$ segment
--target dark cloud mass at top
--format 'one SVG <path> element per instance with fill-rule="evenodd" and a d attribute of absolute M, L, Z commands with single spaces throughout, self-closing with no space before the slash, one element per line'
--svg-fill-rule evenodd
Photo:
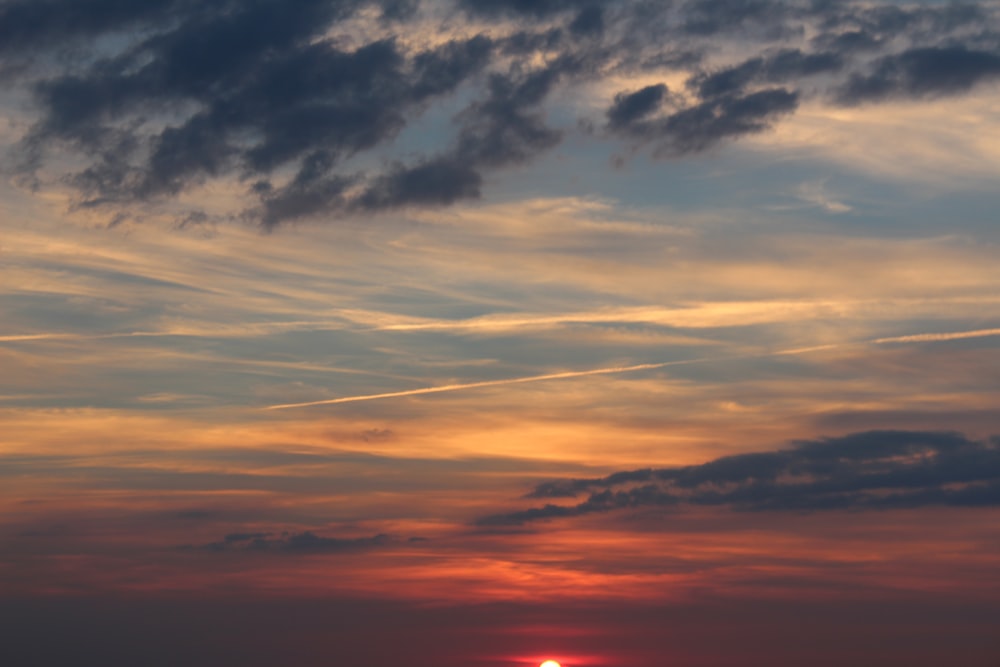
<path fill-rule="evenodd" d="M 840 437 L 794 443 L 791 449 L 729 456 L 687 467 L 624 471 L 601 478 L 562 480 L 540 484 L 527 497 L 537 499 L 574 498 L 586 494 L 586 499 L 575 504 L 553 504 L 482 518 L 480 525 L 518 525 L 537 520 L 576 516 L 639 507 L 696 505 L 723 506 L 746 511 L 785 511 L 892 509 L 940 505 L 957 507 L 1000 506 L 1000 436 L 986 441 L 974 441 L 958 433 L 910 431 L 868 431 Z"/>
<path fill-rule="evenodd" d="M 240 214 L 270 228 L 288 221 L 414 206 L 443 206 L 480 196 L 494 171 L 526 163 L 559 145 L 575 128 L 553 120 L 563 92 L 614 78 L 682 74 L 688 81 L 681 91 L 655 84 L 607 93 L 604 118 L 580 118 L 633 145 L 661 157 L 685 155 L 770 129 L 809 100 L 848 105 L 961 94 L 1000 77 L 1000 53 L 994 5 L 968 3 L 940 5 L 762 0 L 691 0 L 672 2 L 637 0 L 423 0 L 8 0 L 0 2 L 0 71 L 9 85 L 31 93 L 35 121 L 23 134 L 14 162 L 23 182 L 49 188 L 57 178 L 76 190 L 77 204 L 122 214 L 167 201 L 199 185 L 221 179 L 237 183 L 254 199 Z M 418 150 L 402 150 L 395 141 L 434 110 L 452 115 L 449 129 Z M 729 45 L 752 55 L 730 63 L 720 57 Z"/>

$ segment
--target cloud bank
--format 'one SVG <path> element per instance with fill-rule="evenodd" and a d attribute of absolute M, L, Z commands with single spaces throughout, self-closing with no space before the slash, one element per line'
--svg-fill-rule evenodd
<path fill-rule="evenodd" d="M 796 442 L 791 449 L 726 456 L 699 465 L 671 468 L 622 471 L 602 478 L 560 480 L 539 484 L 527 497 L 535 499 L 574 498 L 586 494 L 586 499 L 575 504 L 553 504 L 483 517 L 478 523 L 484 526 L 519 525 L 539 520 L 572 517 L 640 507 L 721 506 L 744 511 L 802 511 L 899 509 L 931 506 L 980 507 L 1000 505 L 1000 436 L 977 442 L 957 433 L 910 431 L 869 431 L 833 438 Z"/>

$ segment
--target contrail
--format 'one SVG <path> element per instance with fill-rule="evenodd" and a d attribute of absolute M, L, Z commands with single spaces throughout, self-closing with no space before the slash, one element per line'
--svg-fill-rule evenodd
<path fill-rule="evenodd" d="M 867 342 L 874 344 L 917 342 L 933 342 L 995 336 L 1000 335 L 1000 329 L 984 329 L 964 332 L 940 333 L 934 333 L 910 335 L 876 339 Z"/>
<path fill-rule="evenodd" d="M 704 361 L 700 360 L 685 360 L 657 363 L 557 373 L 471 383 L 444 385 L 377 394 L 346 397 L 308 402 L 267 406 L 267 410 L 275 410 L 364 401 L 462 390 L 487 387 L 598 375 L 622 373 L 659 368 L 667 366 Z"/>
<path fill-rule="evenodd" d="M 18 342 L 44 340 L 77 339 L 82 337 L 75 334 L 56 334 L 44 333 L 42 334 L 31 334 L 9 335 L 0 336 L 0 342 Z"/>
<path fill-rule="evenodd" d="M 961 332 L 919 334 L 865 340 L 861 341 L 725 357 L 712 357 L 585 370 L 529 376 L 507 379 L 444 385 L 383 393 L 345 397 L 307 402 L 274 405 L 264 408 L 268 410 L 279 410 L 385 399 L 507 385 L 601 375 L 625 373 L 662 368 L 677 365 L 693 364 L 789 355 L 799 355 L 813 352 L 858 345 L 876 345 L 915 342 L 932 342 L 987 337 L 1000 336 L 1000 329 L 984 329 Z"/>

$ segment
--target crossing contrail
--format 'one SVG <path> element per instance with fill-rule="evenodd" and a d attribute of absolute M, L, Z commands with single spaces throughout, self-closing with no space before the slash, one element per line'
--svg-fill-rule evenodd
<path fill-rule="evenodd" d="M 724 357 L 713 357 L 603 368 L 528 376 L 506 379 L 443 385 L 382 393 L 352 396 L 331 399 L 267 406 L 266 410 L 280 410 L 386 399 L 467 390 L 481 388 L 592 376 L 625 373 L 663 368 L 671 366 L 779 356 L 796 355 L 857 345 L 880 345 L 896 343 L 933 342 L 1000 336 L 1000 329 L 983 329 L 979 330 L 956 332 L 916 334 L 810 347 Z"/>

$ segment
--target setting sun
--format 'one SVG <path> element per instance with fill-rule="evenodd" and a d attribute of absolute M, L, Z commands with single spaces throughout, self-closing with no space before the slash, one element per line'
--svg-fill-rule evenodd
<path fill-rule="evenodd" d="M 557 662 L 552 660 L 548 660 L 542 663 L 541 663 L 540 667 L 561 667 L 560 663 Z"/>

